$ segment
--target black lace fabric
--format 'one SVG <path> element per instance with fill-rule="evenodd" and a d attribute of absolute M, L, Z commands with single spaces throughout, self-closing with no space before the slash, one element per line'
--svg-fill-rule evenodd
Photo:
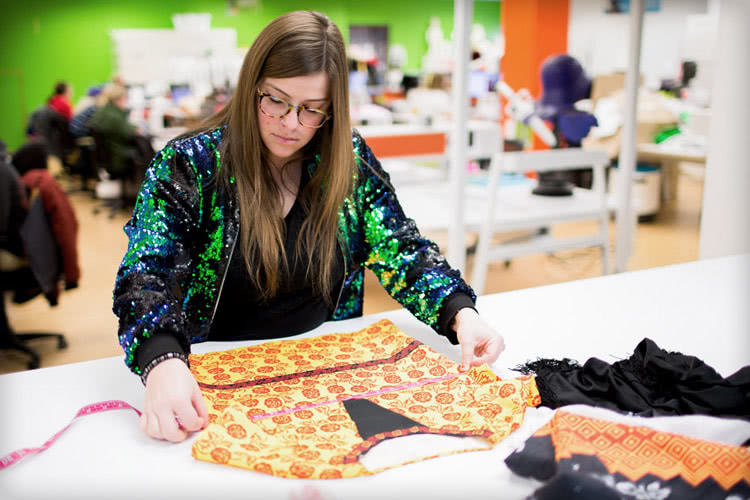
<path fill-rule="evenodd" d="M 750 421 L 750 366 L 745 366 L 730 376 L 725 378 L 697 357 L 662 349 L 654 342 L 647 338 L 641 341 L 628 359 L 609 364 L 597 358 L 591 358 L 582 365 L 571 359 L 536 359 L 516 368 L 523 373 L 535 375 L 543 405 L 553 408 L 573 404 L 585 404 L 631 413 L 642 416 L 699 414 L 741 418 Z"/>

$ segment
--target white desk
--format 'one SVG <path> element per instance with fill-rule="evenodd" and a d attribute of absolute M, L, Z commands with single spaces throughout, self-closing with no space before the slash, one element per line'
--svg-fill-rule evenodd
<path fill-rule="evenodd" d="M 573 197 L 554 197 L 533 195 L 531 191 L 536 185 L 535 180 L 507 186 L 501 185 L 496 200 L 493 228 L 497 231 L 507 231 L 548 226 L 554 224 L 585 219 L 596 220 L 600 214 L 600 200 L 597 194 L 587 189 L 575 188 Z M 450 184 L 442 181 L 428 180 L 420 184 L 408 182 L 396 186 L 396 193 L 407 217 L 414 219 L 421 232 L 447 230 L 450 217 Z M 468 184 L 464 192 L 464 222 L 466 231 L 478 231 L 487 216 L 488 194 L 485 186 Z M 608 209 L 614 212 L 615 206 L 613 200 L 608 200 Z"/>
<path fill-rule="evenodd" d="M 682 162 L 688 162 L 696 164 L 702 164 L 705 168 L 706 160 L 706 148 L 697 146 L 689 147 L 670 146 L 670 143 L 664 144 L 642 143 L 637 145 L 637 161 L 648 161 L 660 163 L 662 167 L 661 190 L 662 199 L 667 200 L 674 199 L 677 194 L 677 189 L 679 177 L 679 164 Z"/>
<path fill-rule="evenodd" d="M 287 480 L 197 461 L 190 454 L 192 439 L 177 445 L 154 441 L 140 433 L 135 412 L 115 411 L 80 418 L 48 451 L 25 459 L 0 473 L 0 498 L 274 498 L 301 498 L 302 487 L 312 483 L 328 499 L 423 498 L 522 498 L 532 491 L 535 483 L 513 476 L 502 462 L 524 427 L 490 451 L 466 453 L 422 462 L 362 478 L 319 482 Z M 480 297 L 478 309 L 506 338 L 507 350 L 495 368 L 509 367 L 537 356 L 570 357 L 582 361 L 591 356 L 614 362 L 611 356 L 626 357 L 643 337 L 650 337 L 662 347 L 699 356 L 725 376 L 750 363 L 750 308 L 750 254 Z M 120 357 L 0 376 L 1 409 L 0 456 L 21 447 L 38 446 L 68 422 L 80 406 L 101 400 L 122 399 L 138 407 L 143 407 L 143 390 L 138 379 L 126 370 Z M 402 310 L 323 325 L 305 336 L 359 329 L 383 316 L 391 319 L 408 334 L 427 342 L 456 360 L 459 351 Z M 197 353 L 250 344 L 246 342 L 229 344 L 209 343 L 193 346 Z M 527 421 L 533 421 L 532 412 L 544 412 L 536 408 L 527 413 Z"/>

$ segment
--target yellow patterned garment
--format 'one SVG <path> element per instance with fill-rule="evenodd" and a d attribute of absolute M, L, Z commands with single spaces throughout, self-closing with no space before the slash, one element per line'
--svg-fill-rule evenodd
<path fill-rule="evenodd" d="M 377 473 L 385 469 L 367 470 L 357 459 L 382 440 L 413 434 L 434 434 L 480 437 L 494 445 L 520 426 L 527 406 L 538 406 L 540 400 L 534 379 L 528 376 L 502 381 L 485 366 L 460 373 L 457 364 L 403 333 L 390 321 L 382 320 L 361 331 L 294 340 L 273 341 L 261 345 L 199 355 L 190 355 L 190 366 L 209 408 L 210 423 L 193 444 L 193 454 L 197 459 L 234 466 L 287 478 L 326 479 L 354 477 Z"/>

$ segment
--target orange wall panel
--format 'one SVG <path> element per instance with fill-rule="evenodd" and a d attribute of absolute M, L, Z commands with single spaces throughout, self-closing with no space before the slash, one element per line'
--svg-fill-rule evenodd
<path fill-rule="evenodd" d="M 440 155 L 446 153 L 446 135 L 443 133 L 422 133 L 418 134 L 365 137 L 368 145 L 378 158 L 382 158 L 408 156 L 415 156 Z"/>
<path fill-rule="evenodd" d="M 569 0 L 503 0 L 501 20 L 505 38 L 505 53 L 500 66 L 502 77 L 514 91 L 524 88 L 528 89 L 534 99 L 540 99 L 542 92 L 540 73 L 542 64 L 549 56 L 567 53 L 567 47 L 569 12 Z M 534 149 L 544 149 L 543 144 L 535 137 Z"/>

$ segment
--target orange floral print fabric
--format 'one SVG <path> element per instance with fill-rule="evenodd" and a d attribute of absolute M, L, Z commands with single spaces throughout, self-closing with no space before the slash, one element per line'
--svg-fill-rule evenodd
<path fill-rule="evenodd" d="M 367 470 L 357 459 L 384 439 L 417 433 L 481 437 L 494 445 L 521 425 L 526 407 L 541 404 L 533 377 L 526 376 L 510 380 L 501 380 L 485 366 L 460 373 L 456 364 L 427 346 L 407 336 L 388 320 L 382 320 L 361 331 L 294 340 L 273 341 L 261 345 L 199 355 L 190 355 L 191 368 L 209 408 L 210 423 L 195 441 L 192 451 L 195 458 L 287 478 L 330 479 L 370 475 L 385 469 Z M 418 425 L 377 433 L 364 440 L 342 402 L 361 398 L 414 421 Z"/>

